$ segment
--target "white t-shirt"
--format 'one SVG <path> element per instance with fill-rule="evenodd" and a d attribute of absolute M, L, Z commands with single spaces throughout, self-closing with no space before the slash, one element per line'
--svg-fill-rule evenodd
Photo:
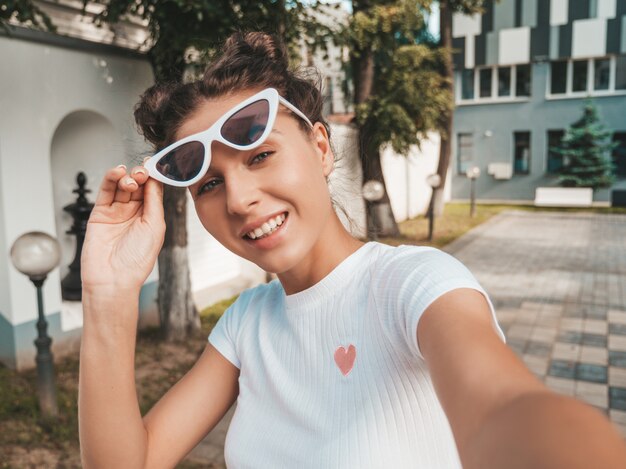
<path fill-rule="evenodd" d="M 468 269 L 453 257 L 435 248 L 410 246 L 392 247 L 371 241 L 358 249 L 317 284 L 301 292 L 287 296 L 278 280 L 245 291 L 221 318 L 209 336 L 210 343 L 226 358 L 240 369 L 239 390 L 236 410 L 228 431 L 225 448 L 226 463 L 231 468 L 325 468 L 424 468 L 441 469 L 461 467 L 451 429 L 434 390 L 426 364 L 420 352 L 416 335 L 418 321 L 425 309 L 440 295 L 457 288 L 473 288 L 485 294 L 492 311 L 494 328 L 504 341 L 504 336 L 497 323 L 491 301 Z"/>

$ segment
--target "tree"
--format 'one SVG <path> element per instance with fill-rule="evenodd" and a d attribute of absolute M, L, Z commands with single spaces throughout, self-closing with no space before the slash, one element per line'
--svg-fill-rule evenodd
<path fill-rule="evenodd" d="M 353 13 L 347 32 L 347 36 L 351 51 L 351 67 L 354 86 L 354 99 L 356 118 L 359 134 L 359 152 L 364 180 L 376 180 L 384 184 L 380 154 L 381 146 L 389 143 L 398 153 L 407 153 L 411 145 L 418 145 L 428 131 L 440 128 L 440 114 L 447 112 L 451 105 L 451 98 L 443 71 L 446 55 L 434 47 L 425 32 L 424 14 L 431 5 L 431 0 L 353 0 Z M 387 193 L 381 200 L 376 202 L 367 202 L 368 224 L 368 234 L 374 233 L 385 236 L 397 236 L 399 231 L 393 215 Z"/>
<path fill-rule="evenodd" d="M 611 141 L 612 131 L 606 128 L 600 120 L 597 109 L 591 100 L 585 103 L 583 116 L 571 125 L 563 137 L 558 147 L 551 148 L 551 150 L 562 157 L 565 164 L 560 168 L 558 182 L 562 187 L 590 187 L 594 190 L 610 187 L 615 180 L 614 173 L 615 167 L 611 160 L 611 152 L 618 145 Z"/>
<path fill-rule="evenodd" d="M 143 19 L 150 34 L 148 57 L 152 65 L 156 82 L 180 82 L 194 57 L 206 60 L 215 54 L 217 46 L 229 35 L 236 30 L 261 30 L 278 34 L 294 50 L 301 31 L 314 39 L 318 30 L 313 16 L 308 14 L 300 0 L 111 0 L 83 0 L 84 7 L 91 3 L 101 3 L 104 9 L 93 19 L 98 26 L 113 25 L 129 15 Z M 164 193 L 165 218 L 167 227 L 164 245 L 159 257 L 159 312 L 163 331 L 167 340 L 181 340 L 200 326 L 198 314 L 192 300 L 187 251 L 186 206 L 186 190 L 166 187 Z M 36 5 L 32 0 L 9 0 L 7 7 L 3 4 L 0 8 L 0 26 L 6 27 L 6 23 L 11 20 L 46 29 L 54 29 L 51 21 Z M 327 34 L 323 33 L 308 45 L 320 45 Z M 320 26 L 319 32 L 329 30 Z M 193 50 L 200 54 L 190 54 Z"/>
<path fill-rule="evenodd" d="M 431 197 L 431 207 L 434 207 L 434 213 L 439 216 L 443 211 L 443 190 L 445 186 L 451 155 L 451 137 L 453 133 L 453 116 L 454 108 L 453 104 L 454 76 L 452 61 L 452 19 L 453 13 L 472 14 L 483 13 L 485 5 L 491 0 L 439 0 L 440 20 L 440 46 L 446 54 L 445 66 L 446 85 L 451 105 L 440 117 L 441 121 L 439 126 L 441 139 L 437 171 L 441 181 L 439 187 L 433 190 Z"/>
<path fill-rule="evenodd" d="M 104 0 L 105 9 L 95 19 L 100 24 L 113 24 L 121 20 L 126 14 L 142 18 L 146 22 L 152 41 L 148 56 L 152 64 L 157 82 L 180 82 L 191 59 L 190 50 L 199 51 L 201 57 L 210 58 L 216 51 L 216 46 L 235 30 L 255 29 L 278 34 L 287 44 L 294 45 L 301 30 L 311 30 L 311 17 L 304 12 L 304 8 L 299 0 L 237 0 L 233 1 L 189 0 Z M 164 192 L 165 219 L 167 228 L 164 245 L 159 257 L 159 312 L 166 340 L 182 340 L 191 332 L 199 328 L 198 314 L 192 300 L 187 249 L 186 210 L 186 190 L 167 186 Z"/>

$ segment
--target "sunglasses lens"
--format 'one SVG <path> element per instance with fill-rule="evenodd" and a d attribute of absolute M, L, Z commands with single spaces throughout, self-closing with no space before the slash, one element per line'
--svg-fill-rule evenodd
<path fill-rule="evenodd" d="M 266 99 L 262 99 L 247 106 L 231 116 L 222 126 L 221 133 L 224 139 L 234 144 L 242 146 L 251 145 L 260 139 L 266 129 L 269 117 L 269 103 Z"/>
<path fill-rule="evenodd" d="M 191 141 L 180 146 L 174 149 L 162 157 L 156 164 L 157 171 L 171 180 L 184 182 L 192 179 L 197 176 L 202 166 L 205 151 L 202 143 L 195 141 Z"/>

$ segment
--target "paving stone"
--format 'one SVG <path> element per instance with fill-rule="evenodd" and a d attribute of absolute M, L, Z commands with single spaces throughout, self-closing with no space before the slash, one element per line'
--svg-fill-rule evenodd
<path fill-rule="evenodd" d="M 615 409 L 619 410 L 626 411 L 626 388 L 609 386 L 609 406 L 611 409 Z"/>
<path fill-rule="evenodd" d="M 546 376 L 544 383 L 552 390 L 564 395 L 575 396 L 575 381 L 571 379 L 560 378 L 553 376 Z"/>
<path fill-rule="evenodd" d="M 626 325 L 626 311 L 616 310 L 612 309 L 608 311 L 608 321 L 611 323 Z"/>
<path fill-rule="evenodd" d="M 583 318 L 574 318 L 568 317 L 561 319 L 560 325 L 560 329 L 564 331 L 582 332 L 583 328 Z"/>
<path fill-rule="evenodd" d="M 541 342 L 533 341 L 529 341 L 524 351 L 526 354 L 541 357 L 548 357 L 551 352 L 553 347 L 552 343 Z"/>
<path fill-rule="evenodd" d="M 552 354 L 552 358 L 557 360 L 572 361 L 577 361 L 580 355 L 582 346 L 575 344 L 568 343 L 564 343 L 556 342 L 553 348 Z"/>
<path fill-rule="evenodd" d="M 603 366 L 585 363 L 577 363 L 576 366 L 576 373 L 575 375 L 576 379 L 581 380 L 599 383 L 607 383 L 608 379 L 607 367 Z"/>
<path fill-rule="evenodd" d="M 595 319 L 585 319 L 583 326 L 583 331 L 589 333 L 606 335 L 608 332 L 608 324 L 606 321 Z"/>
<path fill-rule="evenodd" d="M 626 352 L 609 350 L 609 365 L 622 368 L 626 368 Z"/>
<path fill-rule="evenodd" d="M 610 350 L 615 351 L 626 351 L 626 336 L 614 335 L 612 334 L 608 336 L 608 346 Z"/>
<path fill-rule="evenodd" d="M 548 375 L 556 377 L 570 379 L 575 379 L 576 375 L 576 366 L 575 362 L 570 361 L 558 360 L 552 360 L 549 366 Z"/>
<path fill-rule="evenodd" d="M 609 385 L 618 387 L 622 387 L 626 388 L 626 368 L 621 368 L 610 366 L 608 370 L 608 381 Z"/>
<path fill-rule="evenodd" d="M 626 324 L 609 323 L 609 334 L 622 335 L 626 335 Z"/>
<path fill-rule="evenodd" d="M 602 347 L 598 347 L 582 346 L 579 361 L 586 363 L 608 366 L 608 350 Z"/>

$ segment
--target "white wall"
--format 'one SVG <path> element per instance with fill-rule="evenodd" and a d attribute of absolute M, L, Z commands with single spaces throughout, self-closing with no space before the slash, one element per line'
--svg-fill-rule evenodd
<path fill-rule="evenodd" d="M 4 37 L 0 37 L 0 57 L 4 58 L 0 72 L 0 141 L 2 145 L 0 153 L 0 197 L 2 218 L 0 226 L 8 250 L 17 237 L 26 232 L 36 230 L 55 235 L 57 231 L 55 216 L 56 210 L 52 177 L 51 148 L 55 133 L 66 116 L 78 111 L 89 111 L 110 122 L 121 146 L 119 155 L 141 155 L 147 148 L 136 132 L 132 120 L 132 107 L 140 95 L 153 81 L 150 65 L 145 61 L 109 55 L 82 52 Z M 34 320 L 37 314 L 36 299 L 32 283 L 9 265 L 7 282 L 0 282 L 1 311 L 10 323 L 19 324 Z M 58 269 L 51 273 L 44 289 L 46 313 L 60 312 L 61 308 L 60 276 Z M 96 180 L 91 180 L 90 188 L 97 188 Z M 85 154 L 85 160 L 89 160 L 91 155 Z"/>

